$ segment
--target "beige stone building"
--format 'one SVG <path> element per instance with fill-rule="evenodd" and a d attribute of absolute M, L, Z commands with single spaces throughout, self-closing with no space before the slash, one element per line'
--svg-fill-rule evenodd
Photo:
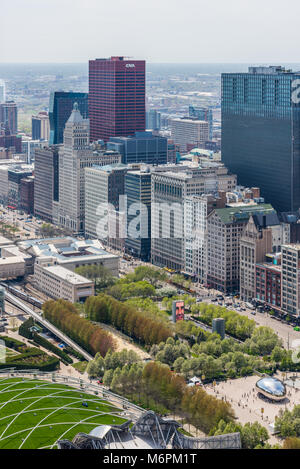
<path fill-rule="evenodd" d="M 42 257 L 37 259 L 34 268 L 34 279 L 36 287 L 50 297 L 56 299 L 61 298 L 73 302 L 83 301 L 88 297 L 94 294 L 94 283 L 86 278 L 71 271 L 57 264 L 57 261 L 51 257 Z"/>
<path fill-rule="evenodd" d="M 272 228 L 266 226 L 267 220 L 266 222 L 267 216 L 263 215 L 263 221 L 261 226 L 258 216 L 250 216 L 249 220 L 244 229 L 240 242 L 240 298 L 245 301 L 249 301 L 256 297 L 255 278 L 255 265 L 259 262 L 264 262 L 266 254 L 272 251 Z"/>

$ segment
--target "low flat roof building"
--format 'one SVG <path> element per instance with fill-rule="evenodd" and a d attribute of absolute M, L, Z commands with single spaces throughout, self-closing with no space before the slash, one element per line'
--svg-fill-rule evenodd
<path fill-rule="evenodd" d="M 34 278 L 35 284 L 39 290 L 45 293 L 49 296 L 55 299 L 61 298 L 73 302 L 83 301 L 88 297 L 94 294 L 94 282 L 82 276 L 70 271 L 70 270 L 57 264 L 56 258 L 51 257 L 42 257 L 37 259 L 34 268 Z"/>

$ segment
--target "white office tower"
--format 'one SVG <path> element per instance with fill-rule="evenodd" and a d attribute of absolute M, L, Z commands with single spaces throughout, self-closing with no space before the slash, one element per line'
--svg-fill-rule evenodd
<path fill-rule="evenodd" d="M 199 281 L 203 283 L 206 279 L 206 274 L 207 270 L 206 261 L 207 254 L 206 249 L 206 238 L 205 238 L 207 226 L 206 221 L 207 215 L 211 209 L 210 205 L 216 200 L 212 195 L 207 195 L 203 194 L 202 196 L 193 195 L 186 197 L 184 206 L 185 224 L 184 252 L 185 254 L 185 272 Z"/>
<path fill-rule="evenodd" d="M 2 80 L 0 80 L 0 103 L 4 103 L 6 99 L 5 88 L 5 82 Z"/>
<path fill-rule="evenodd" d="M 75 103 L 70 117 L 65 126 L 64 135 L 64 143 L 62 148 L 59 153 L 59 203 L 54 203 L 53 210 L 53 219 L 55 223 L 76 233 L 83 233 L 84 229 L 84 200 L 85 196 L 84 173 L 84 168 L 99 164 L 103 159 L 103 155 L 93 151 L 89 143 L 90 132 L 89 119 L 83 119 L 78 107 L 77 103 Z"/>

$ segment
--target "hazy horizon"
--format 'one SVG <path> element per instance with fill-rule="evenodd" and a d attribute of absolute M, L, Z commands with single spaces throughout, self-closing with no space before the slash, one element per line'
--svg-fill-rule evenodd
<path fill-rule="evenodd" d="M 153 0 L 149 2 L 145 0 L 84 0 L 6 0 L 1 1 L 1 13 L 0 44 L 5 46 L 0 48 L 0 63 L 14 64 L 21 63 L 83 63 L 93 58 L 115 55 L 129 55 L 137 59 L 145 59 L 149 63 L 169 64 L 260 63 L 297 63 L 300 34 L 298 23 L 300 4 L 297 0 L 286 0 L 284 4 L 279 0 L 252 0 L 248 2 L 237 0 L 209 0 L 184 0 Z"/>

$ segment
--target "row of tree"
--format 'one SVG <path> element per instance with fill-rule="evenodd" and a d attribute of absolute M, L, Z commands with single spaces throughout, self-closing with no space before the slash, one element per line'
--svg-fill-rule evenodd
<path fill-rule="evenodd" d="M 63 299 L 46 301 L 43 305 L 43 309 L 44 317 L 57 327 L 63 332 L 80 345 L 88 352 L 94 355 L 98 352 L 104 357 L 109 350 L 115 350 L 115 342 L 111 334 L 87 320 L 79 316 L 76 307 L 71 303 Z"/>
<path fill-rule="evenodd" d="M 172 328 L 163 321 L 151 316 L 150 313 L 139 311 L 133 307 L 117 300 L 108 295 L 102 294 L 95 297 L 89 297 L 85 303 L 85 311 L 88 318 L 92 321 L 110 324 L 141 343 L 141 344 L 150 345 L 164 341 L 173 334 Z"/>
<path fill-rule="evenodd" d="M 230 404 L 218 399 L 213 396 L 207 394 L 204 389 L 196 387 L 190 388 L 186 385 L 185 380 L 171 371 L 168 366 L 155 362 L 150 362 L 145 365 L 141 363 L 136 363 L 112 370 L 107 370 L 104 375 L 103 383 L 111 388 L 115 392 L 124 396 L 146 407 L 174 414 L 183 418 L 197 428 L 207 433 L 213 428 L 215 428 L 220 420 L 224 420 L 226 423 L 232 421 L 234 417 L 233 411 Z"/>
<path fill-rule="evenodd" d="M 228 310 L 226 308 L 206 303 L 194 304 L 191 309 L 194 315 L 198 315 L 201 321 L 209 325 L 212 325 L 212 320 L 215 318 L 225 318 L 225 329 L 227 333 L 241 340 L 245 340 L 251 336 L 255 328 L 255 321 L 248 318 L 248 317 L 240 315 L 237 312 Z"/>

